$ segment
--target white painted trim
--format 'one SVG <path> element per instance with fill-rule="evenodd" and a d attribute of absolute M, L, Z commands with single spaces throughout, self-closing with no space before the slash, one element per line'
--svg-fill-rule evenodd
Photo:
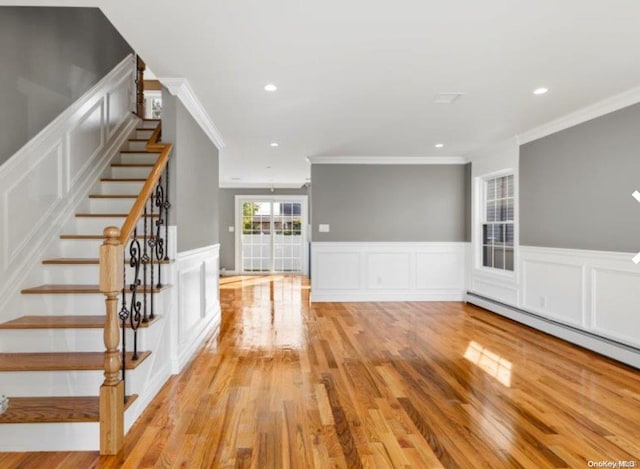
<path fill-rule="evenodd" d="M 618 110 L 640 102 L 640 87 L 636 87 L 610 97 L 578 110 L 519 134 L 517 136 L 519 144 L 524 144 L 544 137 Z"/>
<path fill-rule="evenodd" d="M 398 156 L 310 156 L 306 159 L 312 164 L 351 164 L 374 165 L 440 165 L 465 164 L 468 162 L 467 158 L 460 156 L 418 156 L 414 157 Z"/>
<path fill-rule="evenodd" d="M 181 261 L 186 260 L 192 257 L 200 256 L 208 254 L 213 254 L 218 255 L 220 248 L 220 243 L 215 244 L 177 253 L 176 258 L 177 261 Z"/>
<path fill-rule="evenodd" d="M 135 61 L 131 55 L 126 58 L 9 159 L 0 169 L 0 201 L 0 219 L 6 218 L 9 209 L 17 210 L 27 217 L 22 222 L 26 227 L 18 242 L 9 240 L 8 222 L 4 224 L 0 237 L 0 319 L 16 314 L 20 289 L 29 277 L 44 253 L 53 242 L 57 242 L 57 236 L 72 216 L 133 130 L 138 122 L 131 112 L 129 106 L 111 109 L 110 96 L 117 90 L 133 95 Z M 29 200 L 22 200 L 23 206 L 16 206 L 9 193 L 13 183 L 23 177 L 25 182 L 52 179 L 54 175 L 45 172 L 38 166 L 46 156 L 57 157 L 56 169 L 58 181 L 55 199 L 45 208 L 30 205 Z M 70 143 L 70 137 L 96 108 L 101 110 L 92 132 L 90 154 L 86 154 L 86 147 L 78 154 Z M 32 196 L 36 200 L 41 196 L 51 197 L 51 193 L 35 184 Z M 110 136 L 105 142 L 105 136 L 110 129 Z M 114 109 L 119 109 L 119 115 L 114 115 Z"/>
<path fill-rule="evenodd" d="M 158 79 L 169 91 L 172 95 L 177 96 L 206 134 L 218 149 L 223 149 L 225 145 L 223 138 L 213 121 L 198 98 L 190 84 L 186 78 L 163 77 Z"/>
<path fill-rule="evenodd" d="M 525 311 L 521 311 L 507 305 L 494 302 L 471 293 L 466 296 L 466 301 L 513 320 L 543 332 L 622 362 L 640 369 L 640 351 L 636 351 L 621 344 L 615 344 L 605 338 L 600 338 L 591 334 L 583 332 L 575 328 L 556 323 L 544 318 L 538 317 Z"/>
<path fill-rule="evenodd" d="M 275 189 L 300 189 L 309 181 L 290 183 L 280 183 L 258 182 L 246 182 L 246 183 L 235 181 L 219 181 L 219 188 L 240 189 L 263 189 L 268 190 L 272 188 Z"/>

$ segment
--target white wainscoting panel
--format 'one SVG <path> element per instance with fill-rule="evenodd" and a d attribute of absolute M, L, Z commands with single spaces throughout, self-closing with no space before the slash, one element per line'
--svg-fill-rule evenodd
<path fill-rule="evenodd" d="M 464 297 L 465 277 L 465 257 L 466 243 L 424 242 L 313 242 L 312 247 L 312 281 L 311 297 L 313 301 L 459 301 Z"/>
<path fill-rule="evenodd" d="M 188 362 L 211 331 L 219 327 L 221 318 L 218 283 L 219 271 L 219 243 L 199 249 L 178 253 L 176 262 L 178 306 L 177 325 L 177 338 L 176 356 L 172 357 L 174 373 L 179 372 Z"/>
<path fill-rule="evenodd" d="M 14 298 L 31 270 L 35 267 L 48 245 L 55 241 L 65 222 L 70 220 L 76 208 L 83 200 L 135 127 L 137 120 L 131 115 L 134 93 L 135 60 L 131 54 L 4 163 L 0 168 L 0 294 L 0 320 L 7 318 L 9 304 Z M 107 130 L 107 115 L 111 130 Z"/>
<path fill-rule="evenodd" d="M 548 318 L 630 346 L 640 348 L 640 267 L 632 262 L 633 253 L 623 253 L 520 246 L 522 277 L 522 302 L 520 308 Z"/>
<path fill-rule="evenodd" d="M 591 297 L 591 328 L 595 332 L 622 342 L 640 348 L 640 269 L 626 265 L 617 267 L 617 269 L 594 266 L 591 270 L 591 282 L 592 286 Z"/>
<path fill-rule="evenodd" d="M 528 310 L 555 320 L 579 327 L 586 327 L 586 323 L 584 299 L 585 284 L 584 275 L 584 266 L 578 263 L 574 264 L 570 260 L 561 261 L 546 259 L 538 259 L 525 258 L 521 259 L 523 298 L 522 307 Z"/>

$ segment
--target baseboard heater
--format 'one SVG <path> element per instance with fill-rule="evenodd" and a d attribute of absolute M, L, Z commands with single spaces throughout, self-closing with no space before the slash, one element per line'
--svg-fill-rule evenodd
<path fill-rule="evenodd" d="M 466 295 L 468 302 L 509 318 L 533 328 L 561 339 L 623 362 L 636 368 L 640 368 L 640 348 L 635 347 L 582 329 L 547 318 L 523 309 L 480 295 L 467 290 Z M 523 322 L 510 314 L 501 314 L 510 312 L 515 313 L 531 320 Z M 536 327 L 532 322 L 536 322 L 550 326 L 549 328 Z M 499 310 L 490 309 L 491 304 Z"/>

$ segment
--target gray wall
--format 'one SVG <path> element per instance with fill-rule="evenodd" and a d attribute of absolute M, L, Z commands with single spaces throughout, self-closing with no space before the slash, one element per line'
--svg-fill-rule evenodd
<path fill-rule="evenodd" d="M 218 182 L 219 178 L 218 159 L 218 150 L 183 105 L 177 101 L 177 151 L 176 155 L 177 175 L 176 185 L 178 208 L 176 213 L 178 230 L 178 251 L 181 252 L 207 246 L 218 243 L 219 239 L 218 216 Z"/>
<path fill-rule="evenodd" d="M 0 165 L 4 162 L 133 51 L 98 8 L 6 7 L 0 7 Z"/>
<path fill-rule="evenodd" d="M 640 251 L 640 205 L 630 195 L 640 187 L 640 105 L 634 105 L 521 146 L 520 151 L 520 245 L 628 252 Z"/>
<path fill-rule="evenodd" d="M 466 241 L 467 198 L 466 194 L 467 168 L 463 165 L 328 165 L 320 164 L 311 166 L 311 178 L 313 186 L 313 196 L 311 207 L 313 230 L 312 241 Z M 318 230 L 318 224 L 330 224 L 330 232 L 321 234 Z"/>
<path fill-rule="evenodd" d="M 268 189 L 219 189 L 219 212 L 220 230 L 219 234 L 220 246 L 220 267 L 230 271 L 235 271 L 235 232 L 229 232 L 228 227 L 235 225 L 235 195 L 308 195 L 307 189 L 275 189 L 273 193 Z"/>
<path fill-rule="evenodd" d="M 163 89 L 162 134 L 163 141 L 174 143 L 174 150 L 169 164 L 170 176 L 170 198 L 172 205 L 169 223 L 177 225 L 178 253 L 219 243 L 218 210 L 218 181 L 219 177 L 218 160 L 218 150 L 180 101 Z"/>

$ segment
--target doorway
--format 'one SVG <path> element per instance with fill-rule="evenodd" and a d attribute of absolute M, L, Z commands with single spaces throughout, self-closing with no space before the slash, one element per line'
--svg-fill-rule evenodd
<path fill-rule="evenodd" d="M 307 196 L 244 196 L 238 195 L 235 200 L 236 264 L 236 270 L 242 273 L 307 273 L 308 258 L 307 239 Z"/>

